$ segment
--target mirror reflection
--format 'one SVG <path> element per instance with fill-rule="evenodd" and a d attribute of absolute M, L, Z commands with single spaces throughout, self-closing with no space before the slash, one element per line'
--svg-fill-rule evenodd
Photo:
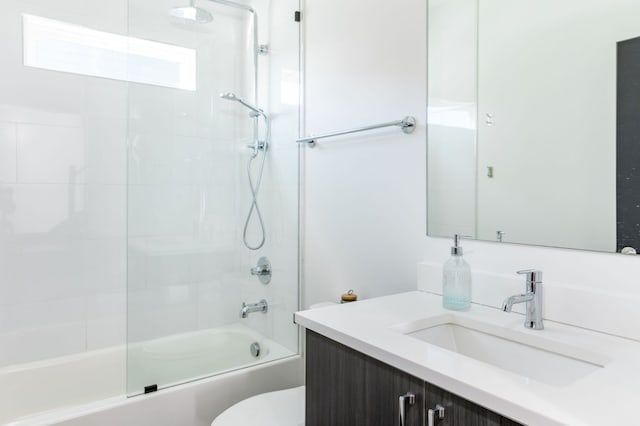
<path fill-rule="evenodd" d="M 428 228 L 430 236 L 450 236 L 457 232 L 484 240 L 562 247 L 610 252 L 633 252 L 640 249 L 640 67 L 640 2 L 629 0 L 560 1 L 464 0 L 431 0 L 429 8 L 429 91 Z"/>

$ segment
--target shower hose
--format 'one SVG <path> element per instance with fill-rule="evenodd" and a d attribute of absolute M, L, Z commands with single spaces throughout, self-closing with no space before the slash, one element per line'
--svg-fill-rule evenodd
<path fill-rule="evenodd" d="M 243 242 L 246 247 L 251 250 L 257 250 L 264 246 L 266 239 L 266 233 L 263 219 L 258 202 L 258 196 L 262 178 L 266 157 L 266 153 L 269 147 L 271 134 L 270 118 L 263 116 L 266 128 L 266 133 L 264 141 L 261 144 L 256 132 L 254 147 L 247 163 L 247 172 L 250 191 L 252 200 L 250 208 L 245 221 L 243 232 Z M 258 219 L 261 237 L 260 242 L 256 245 L 251 245 L 248 240 L 247 234 L 249 225 L 254 214 L 254 211 Z M 252 164 L 258 155 L 261 155 L 260 163 L 256 180 L 254 181 L 252 174 Z"/>

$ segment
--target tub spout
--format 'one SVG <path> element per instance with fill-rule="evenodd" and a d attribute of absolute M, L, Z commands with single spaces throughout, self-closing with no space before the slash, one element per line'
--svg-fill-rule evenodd
<path fill-rule="evenodd" d="M 259 303 L 247 304 L 243 302 L 242 307 L 240 313 L 240 318 L 247 318 L 250 313 L 258 312 L 262 312 L 264 313 L 268 312 L 268 304 L 266 300 L 263 299 L 258 302 Z"/>

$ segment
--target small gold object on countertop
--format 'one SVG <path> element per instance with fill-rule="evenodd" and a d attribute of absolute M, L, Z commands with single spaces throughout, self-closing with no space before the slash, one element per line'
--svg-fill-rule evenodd
<path fill-rule="evenodd" d="M 354 293 L 353 289 L 351 289 L 346 293 L 342 294 L 341 299 L 341 303 L 347 303 L 357 301 L 357 295 Z"/>

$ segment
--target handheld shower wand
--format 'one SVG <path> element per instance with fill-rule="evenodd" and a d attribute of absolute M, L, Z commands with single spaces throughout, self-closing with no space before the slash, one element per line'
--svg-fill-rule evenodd
<path fill-rule="evenodd" d="M 252 147 L 252 153 L 247 164 L 247 172 L 252 201 L 244 226 L 243 233 L 243 242 L 246 247 L 251 250 L 258 250 L 263 246 L 266 240 L 266 234 L 265 227 L 258 203 L 257 199 L 262 177 L 265 162 L 266 154 L 270 142 L 271 132 L 270 118 L 263 110 L 253 105 L 246 102 L 235 94 L 230 92 L 219 94 L 222 99 L 238 102 L 251 111 L 250 114 L 254 121 L 254 143 Z M 256 245 L 251 245 L 248 241 L 247 234 L 249 224 L 255 210 L 259 221 L 261 236 L 261 241 Z M 254 181 L 251 171 L 252 162 L 258 155 L 262 150 L 262 157 L 259 168 L 257 179 Z M 264 140 L 260 141 L 258 129 L 258 117 L 262 117 L 266 127 Z"/>
<path fill-rule="evenodd" d="M 238 102 L 247 108 L 251 110 L 254 114 L 262 116 L 265 120 L 269 120 L 269 117 L 265 114 L 263 110 L 253 105 L 248 103 L 234 93 L 230 92 L 222 93 L 221 92 L 220 97 L 226 100 L 234 101 Z"/>

